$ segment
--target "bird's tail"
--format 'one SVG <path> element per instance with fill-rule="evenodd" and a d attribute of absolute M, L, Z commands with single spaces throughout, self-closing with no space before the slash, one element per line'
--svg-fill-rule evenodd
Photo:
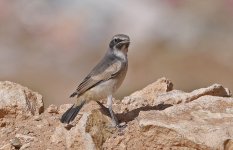
<path fill-rule="evenodd" d="M 72 121 L 74 120 L 78 113 L 81 109 L 85 103 L 85 101 L 84 101 L 82 102 L 81 103 L 81 104 L 77 106 L 75 104 L 66 111 L 62 116 L 60 120 L 62 123 L 66 123 L 68 124 Z"/>

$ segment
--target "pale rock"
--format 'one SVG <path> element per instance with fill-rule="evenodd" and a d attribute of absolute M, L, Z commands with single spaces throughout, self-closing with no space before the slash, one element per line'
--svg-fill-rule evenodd
<path fill-rule="evenodd" d="M 169 104 L 173 105 L 183 103 L 187 103 L 197 99 L 200 97 L 207 95 L 225 97 L 230 97 L 231 95 L 231 93 L 229 89 L 223 87 L 223 86 L 219 84 L 215 84 L 206 88 L 203 88 L 195 90 L 190 93 L 182 92 L 184 91 L 175 90 L 165 93 L 160 94 L 155 97 L 153 105 L 164 104 Z"/>
<path fill-rule="evenodd" d="M 16 137 L 10 140 L 11 145 L 15 147 L 17 149 L 19 149 L 22 145 L 21 140 L 20 142 L 19 138 Z"/>
<path fill-rule="evenodd" d="M 58 113 L 58 107 L 57 106 L 52 104 L 53 105 L 51 105 L 47 108 L 47 112 L 50 113 Z"/>
<path fill-rule="evenodd" d="M 63 104 L 62 106 L 61 104 L 58 110 L 58 113 L 61 114 L 62 114 L 68 110 L 73 104 Z"/>
<path fill-rule="evenodd" d="M 26 142 L 31 142 L 35 140 L 36 138 L 28 135 L 18 134 L 16 134 L 15 138 L 16 136 L 16 138 L 24 140 Z"/>
<path fill-rule="evenodd" d="M 51 137 L 51 142 L 55 144 L 57 144 L 64 141 L 66 146 L 66 148 L 71 149 L 86 149 L 91 150 L 95 149 L 95 145 L 92 138 L 91 139 L 91 135 L 85 131 L 86 127 L 86 123 L 88 119 L 89 114 L 85 113 L 84 113 L 76 126 L 75 126 L 69 130 L 66 129 L 63 124 L 59 124 L 59 126 L 57 126 L 54 133 Z"/>
<path fill-rule="evenodd" d="M 193 142 L 185 138 L 181 135 L 174 131 L 167 128 L 162 127 L 150 126 L 140 127 L 137 122 L 137 121 L 133 120 L 128 126 L 126 130 L 123 135 L 123 136 L 112 137 L 108 138 L 104 144 L 103 145 L 103 149 L 110 150 L 115 149 L 132 150 L 139 149 L 148 150 L 146 149 L 152 150 L 163 149 L 167 150 L 171 149 L 178 150 L 211 150 L 210 148 L 204 145 Z"/>
<path fill-rule="evenodd" d="M 96 102 L 91 102 L 85 105 L 74 120 L 69 125 L 63 124 L 59 120 L 64 112 L 72 106 L 72 104 L 66 104 L 59 107 L 52 105 L 42 114 L 39 108 L 40 104 L 37 100 L 43 103 L 42 98 L 35 93 L 27 89 L 28 93 L 32 92 L 35 96 L 28 96 L 24 91 L 22 86 L 9 82 L 0 82 L 0 149 L 14 149 L 8 140 L 14 137 L 20 139 L 23 143 L 21 149 L 69 149 L 73 150 L 80 149 L 84 150 L 101 149 L 125 149 L 129 150 L 138 149 L 163 149 L 186 150 L 215 150 L 232 149 L 233 129 L 233 99 L 229 98 L 231 95 L 229 90 L 218 84 L 215 84 L 209 87 L 195 90 L 189 93 L 177 90 L 173 90 L 173 83 L 165 78 L 162 78 L 157 81 L 121 100 L 114 100 L 113 108 L 120 123 L 125 122 L 127 126 L 119 131 L 114 128 L 110 128 L 111 122 L 108 111 L 100 108 Z M 32 119 L 25 117 L 25 120 L 19 120 L 18 115 L 22 114 L 26 116 L 33 114 L 30 109 L 25 109 L 29 106 L 35 106 L 35 115 Z M 24 99 L 30 99 L 30 105 L 24 101 L 28 101 Z M 13 119 L 7 114 L 17 116 Z M 32 135 L 24 130 L 29 130 Z M 8 103 L 7 99 L 11 100 Z"/>
<path fill-rule="evenodd" d="M 33 117 L 33 120 L 38 121 L 42 120 L 41 116 L 37 115 Z"/>
<path fill-rule="evenodd" d="M 32 115 L 37 115 L 42 113 L 44 109 L 43 100 L 42 101 L 42 96 L 36 92 L 34 92 L 26 87 L 24 87 L 18 84 L 12 82 L 6 81 L 1 81 L 0 84 L 0 118 L 2 118 L 6 115 L 12 115 L 16 116 L 21 115 L 25 116 Z"/>
<path fill-rule="evenodd" d="M 23 145 L 22 146 L 19 150 L 28 150 L 31 145 L 30 143 L 27 143 Z"/>
<path fill-rule="evenodd" d="M 9 142 L 8 144 L 1 146 L 0 144 L 0 150 L 10 150 L 15 149 Z"/>
<path fill-rule="evenodd" d="M 233 109 L 233 98 L 227 98 L 211 96 L 202 96 L 194 101 L 170 107 L 162 111 L 150 110 L 152 111 L 144 111 L 140 112 L 138 119 L 140 127 L 151 127 L 168 129 L 177 133 L 187 139 L 195 143 L 201 144 L 211 148 L 212 149 L 216 149 L 221 146 L 220 150 L 224 148 L 222 146 L 225 140 L 233 138 L 233 115 L 232 111 L 225 111 Z"/>
<path fill-rule="evenodd" d="M 173 83 L 169 80 L 163 77 L 163 78 L 158 79 L 157 81 L 147 86 L 141 90 L 135 92 L 129 96 L 125 97 L 122 101 L 122 105 L 123 103 L 124 105 L 121 109 L 121 111 L 129 111 L 138 108 L 146 106 L 152 106 L 156 95 L 169 92 L 169 91 L 173 90 Z"/>

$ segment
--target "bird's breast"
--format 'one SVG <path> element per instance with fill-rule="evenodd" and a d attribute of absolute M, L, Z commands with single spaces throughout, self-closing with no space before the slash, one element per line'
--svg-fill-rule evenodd
<path fill-rule="evenodd" d="M 107 96 L 112 94 L 116 91 L 117 81 L 115 79 L 112 79 L 105 81 L 92 88 L 86 92 L 79 98 L 84 99 L 87 101 L 94 100 L 94 101 L 99 100 L 100 100 L 107 97 Z"/>

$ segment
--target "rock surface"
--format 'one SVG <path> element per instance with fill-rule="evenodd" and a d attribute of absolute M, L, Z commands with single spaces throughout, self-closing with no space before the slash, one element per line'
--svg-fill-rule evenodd
<path fill-rule="evenodd" d="M 43 112 L 43 103 L 41 95 L 17 84 L 9 82 L 0 82 L 0 150 L 11 149 L 37 149 L 35 150 L 54 149 L 60 150 L 67 149 L 85 149 L 89 150 L 94 149 L 171 149 L 192 150 L 196 149 L 203 150 L 224 150 L 228 150 L 232 149 L 233 133 L 233 99 L 229 90 L 218 84 L 215 84 L 209 87 L 195 90 L 189 93 L 177 90 L 173 90 L 173 83 L 165 78 L 162 78 L 157 81 L 121 100 L 115 100 L 113 108 L 118 118 L 122 122 L 126 122 L 127 126 L 121 130 L 110 127 L 112 121 L 109 117 L 109 113 L 102 109 L 94 102 L 85 105 L 77 117 L 70 125 L 62 124 L 59 120 L 62 114 L 66 110 L 72 105 L 70 104 L 64 104 L 59 107 L 52 105 Z"/>
<path fill-rule="evenodd" d="M 7 115 L 20 116 L 28 116 L 33 115 L 40 114 L 44 111 L 44 107 L 42 97 L 41 95 L 28 89 L 28 88 L 22 86 L 18 84 L 7 81 L 3 82 L 0 82 L 0 118 L 3 118 L 7 116 Z"/>

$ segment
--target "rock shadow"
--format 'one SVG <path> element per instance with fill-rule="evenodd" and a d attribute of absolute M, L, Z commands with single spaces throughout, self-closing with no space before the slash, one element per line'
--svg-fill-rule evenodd
<path fill-rule="evenodd" d="M 126 123 L 131 121 L 135 119 L 139 115 L 140 111 L 145 111 L 156 110 L 160 110 L 158 111 L 164 110 L 169 107 L 174 106 L 170 104 L 158 104 L 160 105 L 152 106 L 146 106 L 138 108 L 135 109 L 125 113 L 116 113 L 116 116 L 120 123 L 121 122 L 126 122 Z M 98 102 L 97 102 L 101 107 L 100 111 L 105 115 L 111 117 L 109 112 L 108 108 L 105 107 L 102 103 Z"/>
<path fill-rule="evenodd" d="M 126 123 L 135 119 L 139 115 L 140 111 L 145 111 L 156 110 L 160 110 L 158 111 L 164 110 L 169 107 L 174 106 L 170 104 L 158 104 L 160 105 L 152 106 L 146 106 L 135 109 L 125 113 L 116 114 L 116 115 L 120 122 L 126 122 Z"/>

